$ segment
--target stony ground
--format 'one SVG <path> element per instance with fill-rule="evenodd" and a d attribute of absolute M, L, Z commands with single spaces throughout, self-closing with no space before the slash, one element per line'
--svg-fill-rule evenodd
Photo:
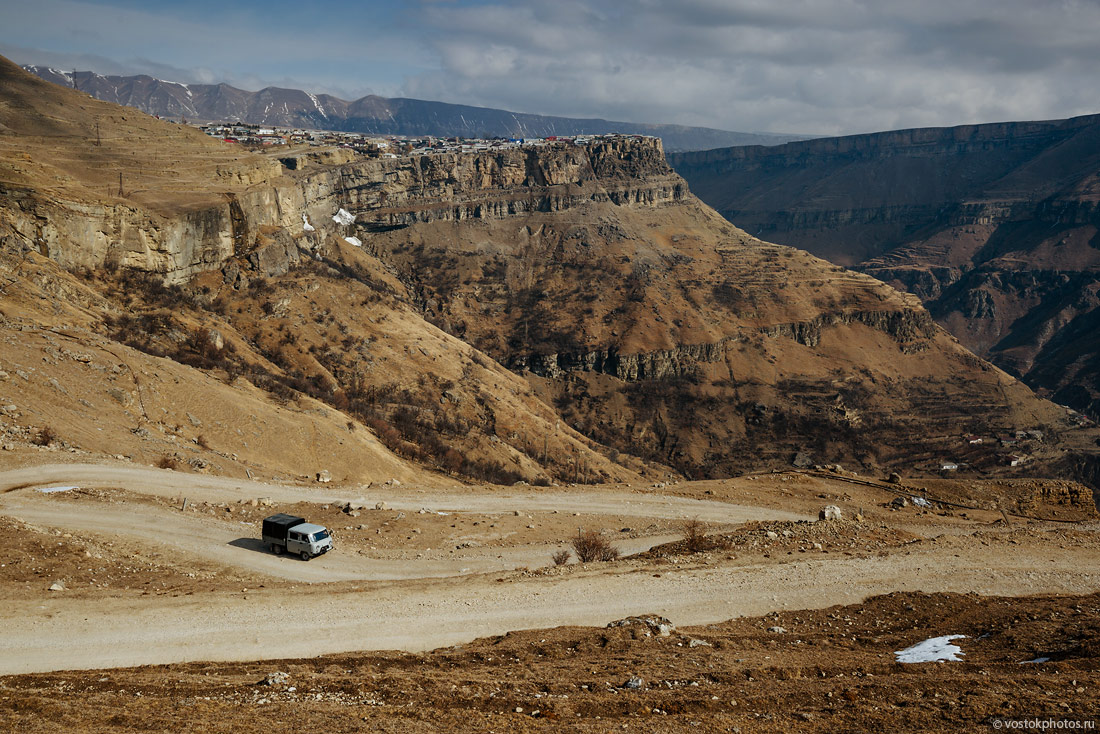
<path fill-rule="evenodd" d="M 839 473 L 773 473 L 720 481 L 581 487 L 304 486 L 243 481 L 124 466 L 57 465 L 0 473 L 0 522 L 10 550 L 0 562 L 0 589 L 8 602 L 0 618 L 0 671 L 24 674 L 0 676 L 0 731 L 535 731 L 982 731 L 998 719 L 1049 718 L 1080 721 L 1098 711 L 1096 654 L 1100 614 L 1100 523 L 1061 483 L 1032 480 L 1023 490 L 1039 516 L 1079 516 L 1076 522 L 1031 519 L 987 508 L 999 488 L 943 483 L 925 489 L 928 496 L 972 497 L 973 506 L 894 504 L 899 487 Z M 336 529 L 337 551 L 309 562 L 270 555 L 254 538 L 260 518 L 276 511 L 293 511 Z M 552 564 L 551 557 L 578 528 L 595 528 L 624 554 L 617 562 Z M 962 661 L 901 665 L 893 652 L 942 635 L 961 635 Z M 665 617 L 674 628 L 664 637 L 658 624 L 606 625 L 628 616 Z M 812 521 L 824 503 L 841 507 L 843 520 Z"/>
<path fill-rule="evenodd" d="M 98 731 L 383 731 L 387 732 L 590 731 L 992 731 L 994 719 L 1047 718 L 1095 722 L 1100 700 L 1100 595 L 1006 598 L 951 594 L 894 593 L 854 605 L 778 613 L 671 631 L 668 637 L 643 623 L 605 629 L 568 627 L 513 633 L 421 654 L 385 652 L 246 663 L 202 663 L 0 677 L 0 730 L 17 732 Z M 899 664 L 893 653 L 923 640 L 949 634 L 961 636 L 962 661 Z"/>

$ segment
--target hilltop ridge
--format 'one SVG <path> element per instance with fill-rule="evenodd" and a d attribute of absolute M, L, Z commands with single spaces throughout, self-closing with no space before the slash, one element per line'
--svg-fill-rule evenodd
<path fill-rule="evenodd" d="M 152 115 L 194 121 L 239 121 L 257 124 L 389 135 L 452 137 L 537 137 L 617 133 L 661 136 L 670 150 L 695 150 L 726 145 L 759 144 L 772 146 L 801 136 L 761 133 L 748 133 L 682 125 L 635 123 L 529 114 L 489 108 L 405 98 L 388 98 L 372 95 L 349 101 L 325 94 L 312 94 L 303 90 L 269 87 L 252 93 L 226 84 L 187 84 L 157 79 L 147 75 L 125 76 L 103 76 L 90 71 L 65 72 L 47 67 L 28 66 L 24 69 L 54 83 L 82 91 L 102 100 L 133 107 Z"/>

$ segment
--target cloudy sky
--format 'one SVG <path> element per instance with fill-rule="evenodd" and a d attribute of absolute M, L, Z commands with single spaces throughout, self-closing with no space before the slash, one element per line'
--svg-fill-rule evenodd
<path fill-rule="evenodd" d="M 226 82 L 252 91 L 272 84 L 330 93 L 349 99 L 370 93 L 446 101 L 543 114 L 708 126 L 732 130 L 830 134 L 1018 119 L 1048 119 L 1100 112 L 1100 0 L 495 0 L 332 0 L 328 2 L 225 0 L 0 0 L 0 53 L 15 61 L 112 74 L 147 73 L 177 82 Z"/>

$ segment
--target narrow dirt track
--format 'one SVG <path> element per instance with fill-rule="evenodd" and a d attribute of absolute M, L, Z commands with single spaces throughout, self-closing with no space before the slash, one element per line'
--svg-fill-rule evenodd
<path fill-rule="evenodd" d="M 194 500 L 228 502 L 265 496 L 276 502 L 346 502 L 362 498 L 369 503 L 384 502 L 394 509 L 415 510 L 426 506 L 436 510 L 494 513 L 515 511 L 564 511 L 670 519 L 697 518 L 706 522 L 734 523 L 771 519 L 808 519 L 802 515 L 756 507 L 617 489 L 503 488 L 489 491 L 478 487 L 455 486 L 454 490 L 407 487 L 335 488 L 266 483 L 176 472 L 151 468 L 86 464 L 57 464 L 0 473 L 0 495 L 33 487 L 72 485 L 83 487 L 121 487 L 137 493 L 171 498 L 185 496 Z"/>
<path fill-rule="evenodd" d="M 189 560 L 211 562 L 287 580 L 316 583 L 360 580 L 372 581 L 446 577 L 509 570 L 522 566 L 542 566 L 561 543 L 534 543 L 500 548 L 459 551 L 446 558 L 392 559 L 355 554 L 338 545 L 335 551 L 306 562 L 290 557 L 273 555 L 256 536 L 257 529 L 244 524 L 235 530 L 231 525 L 143 506 L 111 505 L 74 505 L 58 503 L 48 496 L 14 498 L 10 495 L 0 500 L 0 514 L 42 526 L 93 533 L 109 538 L 115 535 L 156 547 L 173 555 L 176 565 L 186 566 Z M 617 539 L 615 544 L 623 554 L 639 553 L 660 544 L 676 540 L 680 535 L 663 535 Z"/>
<path fill-rule="evenodd" d="M 869 595 L 901 590 L 970 592 L 1004 595 L 1092 592 L 1097 588 L 1094 558 L 1083 559 L 1080 551 L 1022 549 L 1013 553 L 980 548 L 962 558 L 949 546 L 883 557 L 812 560 L 736 568 L 665 569 L 662 573 L 608 571 L 562 577 L 514 578 L 504 584 L 484 575 L 458 580 L 411 582 L 362 591 L 339 591 L 306 585 L 288 592 L 221 593 L 192 597 L 113 600 L 83 603 L 61 599 L 7 605 L 0 631 L 0 674 L 156 664 L 194 660 L 240 660 L 310 656 L 341 651 L 376 649 L 425 650 L 513 630 L 568 625 L 600 625 L 631 614 L 656 612 L 681 625 L 707 623 L 779 609 L 816 608 L 859 601 Z"/>

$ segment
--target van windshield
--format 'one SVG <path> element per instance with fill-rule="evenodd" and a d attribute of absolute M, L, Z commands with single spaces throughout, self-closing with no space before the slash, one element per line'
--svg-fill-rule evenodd
<path fill-rule="evenodd" d="M 329 537 L 329 531 L 326 529 L 317 532 L 309 536 L 311 541 L 315 542 L 323 540 Z"/>

